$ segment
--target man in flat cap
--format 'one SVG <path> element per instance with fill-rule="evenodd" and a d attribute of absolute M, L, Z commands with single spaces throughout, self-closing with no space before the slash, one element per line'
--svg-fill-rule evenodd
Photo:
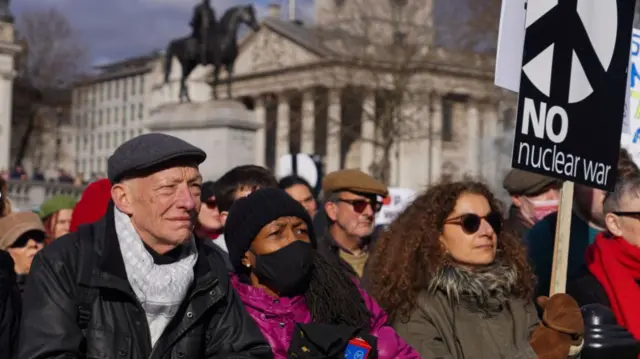
<path fill-rule="evenodd" d="M 105 216 L 97 223 L 80 226 L 78 230 L 57 240 L 35 257 L 26 290 L 20 338 L 18 358 L 106 358 L 115 355 L 119 358 L 272 358 L 271 350 L 230 285 L 222 256 L 194 237 L 193 231 L 199 208 L 202 178 L 197 167 L 207 158 L 202 150 L 172 136 L 154 133 L 140 136 L 121 145 L 108 160 L 108 176 L 112 184 L 110 205 Z"/>
<path fill-rule="evenodd" d="M 548 215 L 557 211 L 559 203 L 560 195 L 561 181 L 557 179 L 530 172 L 517 169 L 513 169 L 504 177 L 503 186 L 510 195 L 512 204 L 509 211 L 509 216 L 505 224 L 505 229 L 510 230 L 517 235 L 519 239 L 524 239 L 530 228 L 536 223 Z"/>
<path fill-rule="evenodd" d="M 323 178 L 322 188 L 325 201 L 324 212 L 327 222 L 327 230 L 319 241 L 319 249 L 337 258 L 344 267 L 353 274 L 362 277 L 370 253 L 372 236 L 375 226 L 375 216 L 382 206 L 382 199 L 388 195 L 388 189 L 386 185 L 359 170 L 353 169 L 346 169 L 330 173 Z"/>

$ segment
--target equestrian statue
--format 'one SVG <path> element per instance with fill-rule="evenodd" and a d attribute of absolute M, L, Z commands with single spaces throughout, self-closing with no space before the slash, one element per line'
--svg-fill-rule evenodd
<path fill-rule="evenodd" d="M 191 36 L 175 39 L 169 42 L 165 55 L 165 74 L 164 83 L 168 83 L 174 56 L 179 60 L 182 70 L 180 85 L 179 102 L 191 102 L 186 84 L 186 80 L 193 70 L 199 65 L 213 65 L 214 69 L 212 87 L 214 100 L 218 98 L 216 88 L 219 83 L 220 68 L 224 66 L 227 72 L 227 92 L 228 98 L 232 97 L 231 86 L 235 61 L 238 55 L 237 33 L 241 24 L 245 24 L 255 31 L 260 30 L 253 5 L 236 6 L 227 10 L 219 21 L 216 21 L 215 13 L 210 4 L 210 0 L 203 0 L 200 4 L 195 7 L 192 19 L 190 24 L 193 30 Z"/>

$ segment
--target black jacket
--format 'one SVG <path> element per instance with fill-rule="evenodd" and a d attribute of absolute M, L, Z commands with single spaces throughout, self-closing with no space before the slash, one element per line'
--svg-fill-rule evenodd
<path fill-rule="evenodd" d="M 24 308 L 20 333 L 19 359 L 50 358 L 120 358 L 124 359 L 259 358 L 272 358 L 271 350 L 258 328 L 246 312 L 236 293 L 230 286 L 223 259 L 205 245 L 198 245 L 199 255 L 194 270 L 194 282 L 179 310 L 153 348 L 145 314 L 128 281 L 115 230 L 112 205 L 104 218 L 98 222 L 57 240 L 36 255 L 30 273 L 24 296 Z M 79 286 L 93 289 L 96 294 L 92 303 L 85 336 L 79 324 L 78 298 L 85 292 Z"/>
<path fill-rule="evenodd" d="M 16 281 L 16 275 L 14 271 L 14 263 L 10 255 L 4 251 L 0 251 L 0 353 L 2 358 L 12 358 L 16 354 L 18 341 L 18 336 L 21 308 L 21 298 Z"/>
<path fill-rule="evenodd" d="M 600 304 L 611 309 L 610 301 L 605 290 L 596 277 L 585 268 L 585 274 L 568 283 L 566 292 L 575 299 L 580 306 L 591 304 Z"/>

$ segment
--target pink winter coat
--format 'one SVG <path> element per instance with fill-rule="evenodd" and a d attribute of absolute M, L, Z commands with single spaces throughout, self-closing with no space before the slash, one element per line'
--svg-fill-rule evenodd
<path fill-rule="evenodd" d="M 311 323 L 311 317 L 304 296 L 274 299 L 262 290 L 240 282 L 236 275 L 232 275 L 232 284 L 238 293 L 248 312 L 260 328 L 262 333 L 271 346 L 275 359 L 286 358 L 293 332 L 296 323 Z M 420 358 L 419 354 L 401 338 L 397 334 L 394 329 L 387 324 L 387 314 L 361 289 L 359 289 L 372 316 L 371 334 L 377 337 L 378 353 L 379 359 L 389 359 Z"/>

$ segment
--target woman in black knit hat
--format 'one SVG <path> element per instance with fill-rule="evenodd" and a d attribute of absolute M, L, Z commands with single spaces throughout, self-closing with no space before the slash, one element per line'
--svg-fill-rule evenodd
<path fill-rule="evenodd" d="M 232 282 L 249 313 L 254 319 L 271 346 L 275 358 L 286 358 L 296 323 L 312 323 L 347 326 L 361 329 L 377 338 L 378 358 L 419 358 L 418 354 L 399 337 L 392 328 L 388 326 L 386 314 L 341 268 L 316 251 L 316 241 L 311 219 L 305 209 L 281 189 L 266 188 L 254 192 L 245 198 L 239 199 L 233 204 L 225 225 L 225 238 L 229 252 L 229 257 L 235 272 L 232 276 Z"/>

